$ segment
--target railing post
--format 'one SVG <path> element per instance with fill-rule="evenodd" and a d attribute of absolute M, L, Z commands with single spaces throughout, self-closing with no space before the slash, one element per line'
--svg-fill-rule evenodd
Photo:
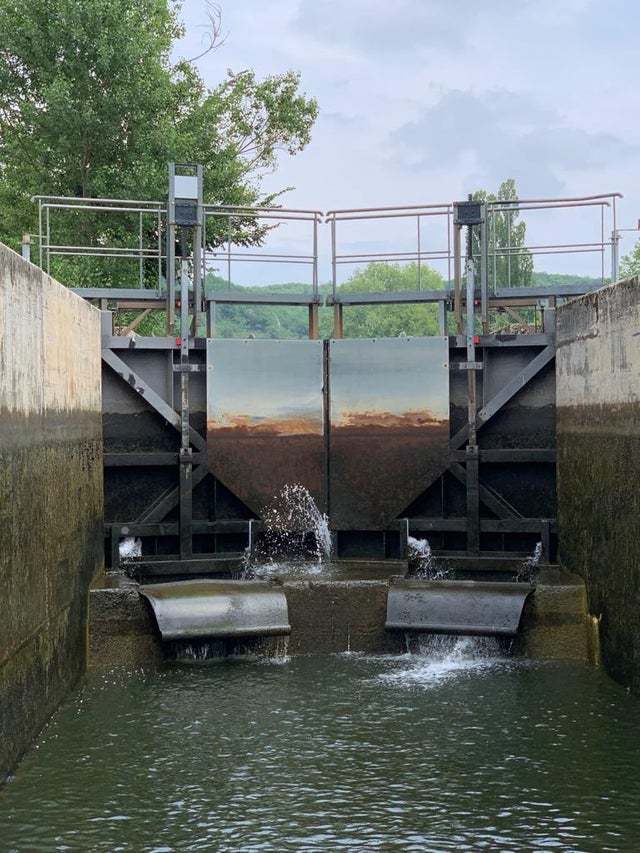
<path fill-rule="evenodd" d="M 308 312 L 309 316 L 308 323 L 308 335 L 310 340 L 317 340 L 319 337 L 319 307 L 317 303 L 313 303 L 308 305 Z"/>
<path fill-rule="evenodd" d="M 334 324 L 333 335 L 334 339 L 339 339 L 343 338 L 343 305 L 340 303 L 334 303 Z"/>
<path fill-rule="evenodd" d="M 456 334 L 462 335 L 462 316 L 461 293 L 461 226 L 454 222 L 454 312 L 456 327 Z"/>
<path fill-rule="evenodd" d="M 31 261 L 31 234 L 23 234 L 21 248 L 21 252 L 22 258 L 27 261 Z"/>
<path fill-rule="evenodd" d="M 617 229 L 612 231 L 611 240 L 611 283 L 617 282 L 619 275 L 619 247 L 620 235 Z"/>

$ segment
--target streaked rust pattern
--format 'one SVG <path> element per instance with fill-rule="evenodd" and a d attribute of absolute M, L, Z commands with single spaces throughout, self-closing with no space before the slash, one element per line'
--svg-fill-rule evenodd
<path fill-rule="evenodd" d="M 439 476 L 448 452 L 449 428 L 449 393 L 448 346 L 446 338 L 403 338 L 397 339 L 331 341 L 330 355 L 331 422 L 330 443 L 330 518 L 333 529 L 354 530 L 378 530 L 388 528 L 403 510 L 428 484 Z"/>
<path fill-rule="evenodd" d="M 322 511 L 326 508 L 324 481 L 325 449 L 323 403 L 323 345 L 321 341 L 211 340 L 207 344 L 207 438 L 209 467 L 213 474 L 251 509 L 258 514 L 285 485 L 299 483 L 306 487 Z"/>

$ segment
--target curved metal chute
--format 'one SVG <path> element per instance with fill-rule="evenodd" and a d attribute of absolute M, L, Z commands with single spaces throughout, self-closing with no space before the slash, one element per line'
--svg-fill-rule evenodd
<path fill-rule="evenodd" d="M 388 590 L 386 628 L 391 629 L 453 634 L 514 636 L 518 631 L 526 598 L 534 591 L 532 587 L 524 583 L 457 581 L 425 581 L 406 579 L 394 583 Z"/>
<path fill-rule="evenodd" d="M 139 592 L 151 604 L 163 641 L 199 637 L 240 637 L 290 634 L 290 629 L 286 597 L 282 590 L 270 584 L 252 581 L 206 580 L 193 580 L 140 586 Z"/>

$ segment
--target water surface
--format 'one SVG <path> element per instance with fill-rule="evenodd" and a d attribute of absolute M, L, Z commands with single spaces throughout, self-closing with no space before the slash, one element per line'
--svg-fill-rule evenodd
<path fill-rule="evenodd" d="M 0 797 L 0 845 L 3 851 L 242 851 L 331 850 L 465 851 L 486 850 L 634 851 L 640 849 L 640 750 L 638 744 L 639 703 L 597 670 L 575 665 L 518 663 L 472 654 L 470 641 L 462 640 L 452 649 L 389 659 L 352 655 L 300 658 L 283 663 L 223 661 L 200 666 L 175 664 L 160 672 L 92 675 L 82 690 L 61 709 Z"/>

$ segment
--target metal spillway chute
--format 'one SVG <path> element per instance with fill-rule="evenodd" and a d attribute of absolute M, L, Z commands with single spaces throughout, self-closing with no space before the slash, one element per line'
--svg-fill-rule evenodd
<path fill-rule="evenodd" d="M 387 602 L 386 628 L 391 629 L 453 634 L 486 635 L 502 635 L 511 636 L 517 634 L 525 601 L 534 589 L 527 584 L 519 583 L 460 581 L 425 581 L 406 579 L 397 582 L 390 587 Z"/>
<path fill-rule="evenodd" d="M 290 634 L 290 629 L 286 597 L 282 590 L 270 584 L 252 581 L 204 580 L 194 580 L 141 586 L 139 591 L 149 602 L 154 612 L 163 641 L 199 637 L 245 637 Z"/>

